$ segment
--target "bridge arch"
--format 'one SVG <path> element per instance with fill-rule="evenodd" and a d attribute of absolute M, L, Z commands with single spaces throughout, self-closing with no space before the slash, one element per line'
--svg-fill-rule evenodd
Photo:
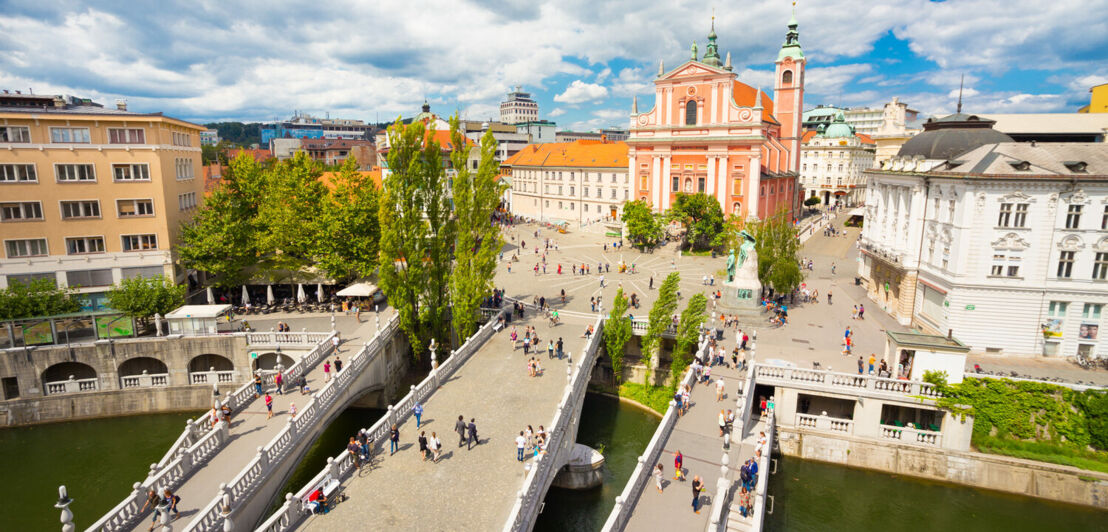
<path fill-rule="evenodd" d="M 277 352 L 269 352 L 261 354 L 253 360 L 252 364 L 254 370 L 275 370 L 279 362 L 286 370 L 296 362 L 292 357 L 286 354 Z"/>
<path fill-rule="evenodd" d="M 86 379 L 97 378 L 97 373 L 94 368 L 86 364 L 78 362 L 62 362 L 50 366 L 43 371 L 42 376 L 43 383 L 64 381 L 69 380 L 70 376 L 77 380 Z"/>
<path fill-rule="evenodd" d="M 226 357 L 216 354 L 203 354 L 192 358 L 189 363 L 188 367 L 189 373 L 204 372 L 210 371 L 213 367 L 215 371 L 234 371 L 234 365 L 232 361 Z"/>
<path fill-rule="evenodd" d="M 151 375 L 168 373 L 167 365 L 161 360 L 151 357 L 136 357 L 123 361 L 118 368 L 118 373 L 120 377 L 140 375 L 145 371 Z"/>

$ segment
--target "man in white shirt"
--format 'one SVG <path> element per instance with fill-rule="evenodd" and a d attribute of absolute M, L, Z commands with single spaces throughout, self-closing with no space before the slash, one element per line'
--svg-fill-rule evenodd
<path fill-rule="evenodd" d="M 717 402 L 721 401 L 725 392 L 725 382 L 722 376 L 720 376 L 717 381 L 716 384 L 717 391 L 716 392 Z"/>
<path fill-rule="evenodd" d="M 517 451 L 517 461 L 524 462 L 524 452 L 527 441 L 528 440 L 524 437 L 524 433 L 521 431 L 516 439 Z"/>

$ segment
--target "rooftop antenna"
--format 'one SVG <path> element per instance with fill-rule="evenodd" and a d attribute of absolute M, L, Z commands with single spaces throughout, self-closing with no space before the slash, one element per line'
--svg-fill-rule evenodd
<path fill-rule="evenodd" d="M 961 113 L 962 107 L 962 97 L 964 82 L 964 73 L 962 73 L 960 83 L 959 94 L 957 106 L 957 113 Z"/>

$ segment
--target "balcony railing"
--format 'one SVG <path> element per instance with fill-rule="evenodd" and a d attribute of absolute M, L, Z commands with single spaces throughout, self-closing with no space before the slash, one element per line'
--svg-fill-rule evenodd
<path fill-rule="evenodd" d="M 72 375 L 68 380 L 62 381 L 57 381 L 44 383 L 45 395 L 52 395 L 94 391 L 98 390 L 98 378 L 75 379 Z"/>
<path fill-rule="evenodd" d="M 893 440 L 905 443 L 936 447 L 941 446 L 941 440 L 942 436 L 941 432 L 930 431 L 907 427 L 900 427 L 885 425 L 881 425 L 881 438 Z"/>
<path fill-rule="evenodd" d="M 932 384 L 920 381 L 903 380 L 864 375 L 841 373 L 823 370 L 814 370 L 755 364 L 756 379 L 761 382 L 770 381 L 781 381 L 827 389 L 832 391 L 837 390 L 856 392 L 862 390 L 874 391 L 879 393 L 936 398 L 944 396 Z"/>
<path fill-rule="evenodd" d="M 798 427 L 847 434 L 853 434 L 853 420 L 837 418 L 824 415 L 815 415 L 796 413 L 796 426 Z"/>
<path fill-rule="evenodd" d="M 121 377 L 121 387 L 125 389 L 127 388 L 146 387 L 157 387 L 169 385 L 169 373 L 149 374 L 144 370 L 142 374 L 125 376 Z"/>

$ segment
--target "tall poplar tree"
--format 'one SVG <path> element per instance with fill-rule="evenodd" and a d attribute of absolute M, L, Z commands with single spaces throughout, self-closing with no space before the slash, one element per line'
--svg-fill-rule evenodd
<path fill-rule="evenodd" d="M 334 177 L 331 189 L 321 201 L 320 213 L 316 219 L 317 235 L 315 255 L 317 265 L 335 280 L 349 280 L 371 275 L 378 266 L 378 244 L 380 233 L 378 213 L 379 207 L 379 189 L 371 177 L 357 170 L 357 163 L 353 157 L 348 157 Z"/>
<path fill-rule="evenodd" d="M 617 383 L 622 380 L 623 360 L 625 346 L 633 334 L 631 321 L 627 314 L 629 303 L 624 294 L 623 289 L 619 288 L 613 301 L 609 316 L 604 324 L 603 331 L 606 350 L 612 362 L 612 367 Z"/>
<path fill-rule="evenodd" d="M 675 388 L 691 360 L 690 354 L 695 350 L 700 334 L 700 330 L 706 318 L 705 314 L 707 302 L 707 298 L 701 291 L 691 296 L 685 309 L 681 314 L 677 332 L 675 346 L 672 354 L 671 369 L 672 382 L 671 387 Z"/>
<path fill-rule="evenodd" d="M 681 275 L 675 271 L 667 276 L 659 288 L 658 298 L 654 303 L 649 314 L 647 330 L 641 341 L 644 362 L 648 369 L 644 376 L 644 384 L 649 383 L 650 375 L 657 364 L 653 359 L 656 352 L 660 349 L 661 335 L 672 324 L 672 317 L 678 307 L 677 294 Z"/>
<path fill-rule="evenodd" d="M 492 218 L 499 204 L 502 186 L 497 180 L 498 164 L 495 158 L 497 143 L 489 129 L 481 139 L 479 164 L 475 173 L 467 165 L 472 147 L 467 146 L 466 139 L 460 129 L 460 118 L 456 115 L 450 119 L 452 151 L 451 162 L 457 173 L 453 180 L 453 197 L 456 228 L 455 260 L 453 273 L 450 277 L 450 295 L 453 329 L 462 342 L 476 331 L 480 302 L 492 291 L 497 255 L 503 245 L 500 233 Z"/>

